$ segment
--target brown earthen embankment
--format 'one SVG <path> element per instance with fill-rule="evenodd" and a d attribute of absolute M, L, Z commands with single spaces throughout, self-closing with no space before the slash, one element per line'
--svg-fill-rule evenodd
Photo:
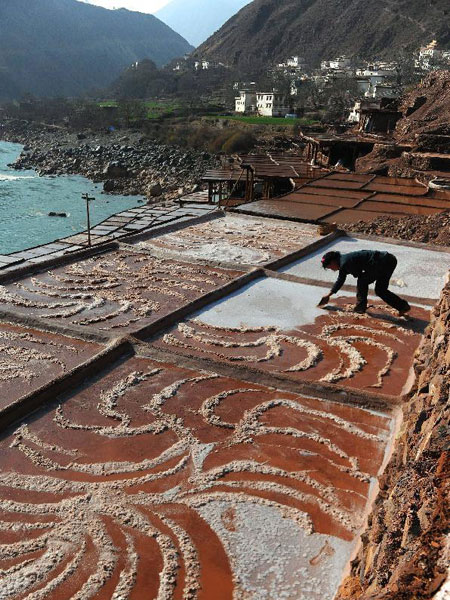
<path fill-rule="evenodd" d="M 449 423 L 450 411 L 450 283 L 448 280 L 440 300 L 433 313 L 432 320 L 415 358 L 416 385 L 414 393 L 404 409 L 404 421 L 392 459 L 380 481 L 380 492 L 369 520 L 369 526 L 362 538 L 362 548 L 352 564 L 352 572 L 341 588 L 337 600 L 415 600 L 433 598 L 446 579 L 448 566 L 446 543 L 449 525 L 450 465 Z"/>

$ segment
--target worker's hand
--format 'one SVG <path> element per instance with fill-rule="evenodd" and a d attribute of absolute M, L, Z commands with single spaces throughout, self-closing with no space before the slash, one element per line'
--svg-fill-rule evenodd
<path fill-rule="evenodd" d="M 326 294 L 328 295 L 323 296 L 318 305 L 320 307 L 325 305 L 328 304 L 331 297 L 331 294 Z"/>

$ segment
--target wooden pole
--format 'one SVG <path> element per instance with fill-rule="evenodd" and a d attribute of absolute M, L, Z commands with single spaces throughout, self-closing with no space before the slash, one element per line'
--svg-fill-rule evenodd
<path fill-rule="evenodd" d="M 96 199 L 93 197 L 91 197 L 86 193 L 82 195 L 82 200 L 83 198 L 86 202 L 87 220 L 88 244 L 89 248 L 91 246 L 91 242 L 90 221 L 90 215 L 89 202 Z"/>

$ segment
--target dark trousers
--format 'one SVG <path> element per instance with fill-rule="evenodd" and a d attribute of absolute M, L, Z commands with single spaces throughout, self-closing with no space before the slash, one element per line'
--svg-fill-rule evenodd
<path fill-rule="evenodd" d="M 379 269 L 379 274 L 375 281 L 375 292 L 378 297 L 398 311 L 403 311 L 409 308 L 408 302 L 399 297 L 388 289 L 391 277 L 397 265 L 397 258 L 393 255 L 389 254 L 384 260 Z M 367 298 L 369 285 L 373 282 L 363 277 L 359 277 L 357 281 L 357 305 L 355 308 L 358 310 L 366 310 L 367 306 Z"/>

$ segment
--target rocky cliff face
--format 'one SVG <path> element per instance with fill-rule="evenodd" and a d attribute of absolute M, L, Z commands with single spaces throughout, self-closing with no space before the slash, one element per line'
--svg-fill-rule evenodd
<path fill-rule="evenodd" d="M 254 0 L 230 20 L 198 49 L 198 55 L 219 59 L 242 68 L 271 64 L 294 54 L 299 54 L 313 64 L 320 60 L 334 57 L 343 53 L 370 57 L 379 56 L 390 57 L 394 54 L 414 50 L 419 46 L 434 39 L 447 48 L 450 44 L 450 8 L 447 0 L 378 0 L 374 2 L 362 0 Z"/>
<path fill-rule="evenodd" d="M 404 411 L 404 423 L 398 438 L 393 458 L 380 482 L 381 490 L 369 520 L 369 528 L 363 536 L 363 546 L 357 558 L 353 563 L 352 574 L 340 589 L 339 600 L 415 600 L 432 598 L 446 580 L 450 557 L 450 540 L 448 536 L 450 487 L 450 438 L 449 434 L 450 406 L 450 280 L 445 287 L 415 361 L 416 390 Z M 448 597 L 442 591 L 442 599 Z"/>

